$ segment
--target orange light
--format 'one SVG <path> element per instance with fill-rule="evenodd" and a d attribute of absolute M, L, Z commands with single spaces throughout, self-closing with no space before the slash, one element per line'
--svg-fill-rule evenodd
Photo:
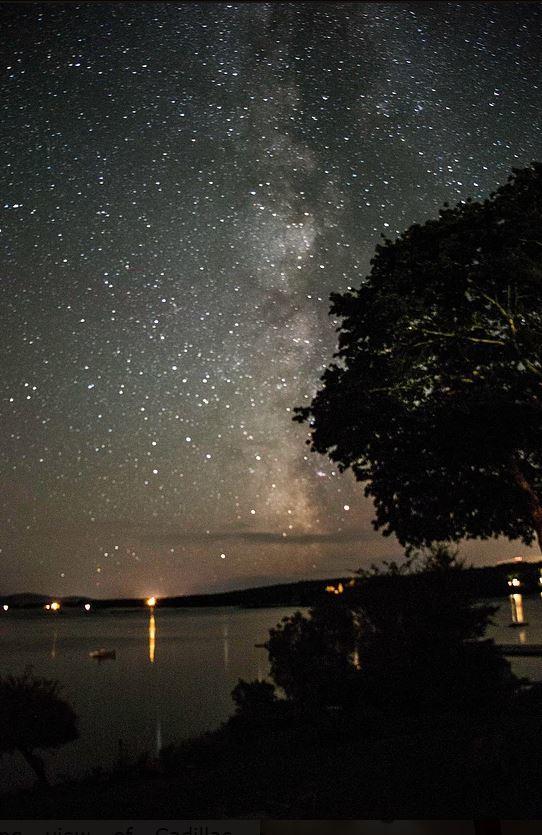
<path fill-rule="evenodd" d="M 157 601 L 155 596 L 150 596 L 146 601 L 146 605 L 150 607 L 154 607 L 155 606 Z"/>
<path fill-rule="evenodd" d="M 50 605 L 50 609 L 53 611 L 57 611 L 60 610 L 61 607 L 59 602 L 57 601 L 53 601 Z"/>

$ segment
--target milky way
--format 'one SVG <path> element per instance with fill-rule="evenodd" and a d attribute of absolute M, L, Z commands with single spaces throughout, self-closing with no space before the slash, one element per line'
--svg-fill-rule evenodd
<path fill-rule="evenodd" d="M 504 180 L 511 169 L 541 158 L 542 72 L 542 6 L 537 3 L 220 3 L 6 4 L 0 6 L 2 40 L 1 353 L 2 591 L 109 594 L 184 593 L 296 578 L 335 575 L 375 559 L 401 555 L 397 543 L 371 531 L 371 508 L 350 475 L 339 475 L 328 461 L 307 452 L 306 428 L 292 422 L 292 409 L 310 400 L 335 346 L 334 322 L 328 318 L 328 294 L 360 283 L 381 233 L 392 238 L 411 223 L 432 217 L 443 202 L 484 196 Z M 466 552 L 479 562 L 512 552 L 517 544 L 470 545 Z"/>

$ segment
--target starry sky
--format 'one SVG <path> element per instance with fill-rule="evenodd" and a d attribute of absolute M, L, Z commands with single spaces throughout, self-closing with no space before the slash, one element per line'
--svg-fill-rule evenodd
<path fill-rule="evenodd" d="M 542 157 L 542 3 L 515 3 L 122 3 L 0 4 L 2 43 L 0 255 L 0 417 L 1 590 L 93 595 L 178 594 L 335 575 L 379 559 L 401 556 L 399 545 L 371 530 L 371 507 L 350 474 L 339 475 L 328 461 L 307 451 L 305 427 L 291 421 L 294 406 L 308 403 L 335 348 L 335 324 L 328 315 L 328 294 L 360 283 L 381 233 L 393 238 L 413 222 L 434 216 L 442 202 L 485 196 L 517 168 Z M 478 564 L 527 551 L 520 544 L 468 543 L 463 553 Z"/>

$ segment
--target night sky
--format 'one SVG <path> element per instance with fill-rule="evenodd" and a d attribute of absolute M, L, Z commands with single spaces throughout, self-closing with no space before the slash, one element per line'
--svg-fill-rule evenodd
<path fill-rule="evenodd" d="M 372 561 L 402 555 L 395 539 L 384 539 L 370 528 L 372 508 L 350 474 L 339 475 L 327 460 L 308 452 L 306 427 L 292 422 L 293 407 L 309 403 L 337 338 L 328 311 L 328 293 L 359 285 L 381 233 L 392 238 L 413 222 L 434 216 L 442 202 L 485 196 L 517 168 L 542 157 L 542 4 L 538 3 L 159 3 L 5 4 L 0 6 L 2 175 L 0 235 L 1 590 L 94 595 L 179 594 L 338 574 Z M 521 544 L 470 542 L 463 552 L 477 563 L 528 552 Z"/>

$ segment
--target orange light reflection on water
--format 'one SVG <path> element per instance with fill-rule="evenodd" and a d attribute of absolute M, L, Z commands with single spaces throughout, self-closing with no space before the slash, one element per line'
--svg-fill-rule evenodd
<path fill-rule="evenodd" d="M 149 660 L 152 665 L 155 661 L 156 630 L 155 617 L 153 609 L 152 608 L 150 612 L 148 633 L 149 639 Z"/>
<path fill-rule="evenodd" d="M 511 611 L 512 623 L 516 624 L 520 624 L 524 623 L 523 596 L 520 594 L 516 593 L 509 596 L 511 607 Z"/>

